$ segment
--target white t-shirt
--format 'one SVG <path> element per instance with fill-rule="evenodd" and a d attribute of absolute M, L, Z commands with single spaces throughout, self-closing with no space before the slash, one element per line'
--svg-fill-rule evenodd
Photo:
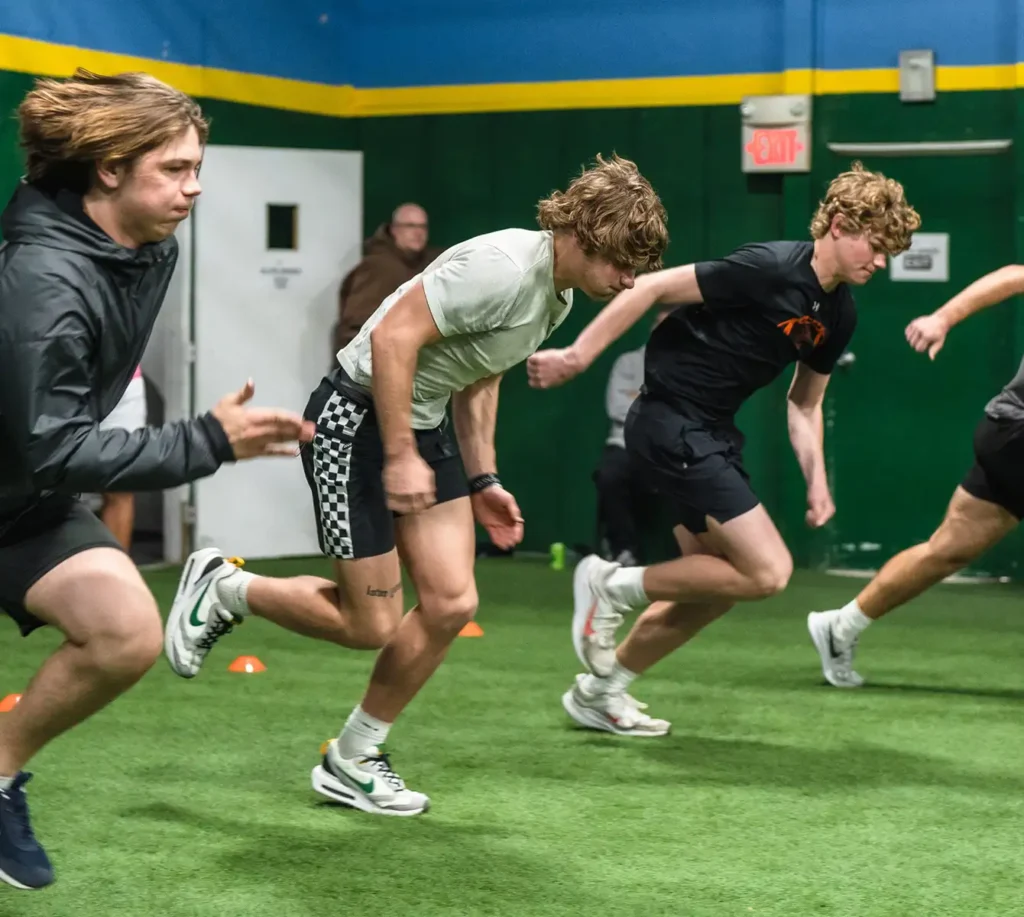
<path fill-rule="evenodd" d="M 483 378 L 500 374 L 531 356 L 567 316 L 572 305 L 572 289 L 557 295 L 554 288 L 553 239 L 552 232 L 509 229 L 478 236 L 448 249 L 417 275 L 385 299 L 347 346 L 336 354 L 339 364 L 355 383 L 370 389 L 372 379 L 371 332 L 391 307 L 417 280 L 422 280 L 427 302 L 442 339 L 421 349 L 414 379 L 412 403 L 412 428 L 428 429 L 441 425 L 452 391 L 458 391 Z"/>

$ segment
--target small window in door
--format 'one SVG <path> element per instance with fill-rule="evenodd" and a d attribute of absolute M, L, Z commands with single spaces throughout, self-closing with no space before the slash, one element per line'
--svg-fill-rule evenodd
<path fill-rule="evenodd" d="M 297 227 L 298 205 L 294 204 L 283 204 L 267 203 L 267 250 L 297 250 Z"/>

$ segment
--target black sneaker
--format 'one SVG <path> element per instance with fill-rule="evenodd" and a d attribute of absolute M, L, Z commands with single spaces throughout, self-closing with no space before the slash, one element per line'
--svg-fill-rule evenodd
<path fill-rule="evenodd" d="M 32 831 L 24 786 L 31 778 L 31 774 L 23 772 L 17 775 L 12 784 L 7 790 L 0 790 L 0 879 L 17 888 L 28 890 L 43 888 L 54 881 L 53 870 L 47 855 L 36 839 Z"/>

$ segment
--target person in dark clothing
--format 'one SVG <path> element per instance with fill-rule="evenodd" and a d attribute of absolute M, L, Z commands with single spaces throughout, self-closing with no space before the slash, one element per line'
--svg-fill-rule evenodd
<path fill-rule="evenodd" d="M 418 274 L 441 254 L 441 249 L 428 246 L 429 230 L 428 218 L 424 209 L 417 204 L 407 203 L 395 209 L 390 223 L 382 224 L 363 244 L 363 258 L 345 277 L 339 290 L 339 315 L 333 338 L 335 351 L 341 350 L 352 340 L 367 320 L 393 291 Z"/>
<path fill-rule="evenodd" d="M 78 494 L 165 489 L 213 474 L 222 463 L 263 455 L 295 453 L 295 441 L 310 441 L 313 430 L 298 414 L 247 407 L 254 390 L 252 381 L 197 419 L 131 431 L 100 427 L 126 390 L 146 347 L 178 256 L 173 230 L 188 216 L 200 189 L 197 177 L 208 129 L 198 106 L 186 96 L 144 73 L 105 77 L 80 70 L 68 81 L 40 80 L 17 110 L 28 169 L 0 218 L 4 244 L 0 250 L 0 606 L 26 634 L 46 624 L 61 629 L 67 640 L 41 667 L 14 709 L 0 718 L 0 878 L 18 888 L 40 888 L 53 882 L 53 867 L 31 828 L 24 787 L 31 775 L 22 769 L 44 745 L 99 710 L 137 681 L 161 654 L 162 626 L 156 603 L 136 568 L 105 525 L 79 501 Z"/>
<path fill-rule="evenodd" d="M 626 422 L 625 440 L 636 473 L 646 479 L 677 517 L 676 533 L 684 557 L 649 567 L 623 567 L 591 555 L 580 562 L 574 574 L 573 646 L 588 670 L 562 698 L 567 713 L 581 725 L 625 735 L 665 735 L 671 725 L 642 713 L 627 691 L 634 678 L 686 642 L 737 602 L 761 599 L 785 589 L 793 566 L 789 550 L 751 487 L 742 459 L 743 437 L 733 421 L 738 410 L 755 391 L 771 383 L 789 364 L 798 364 L 787 397 L 789 436 L 807 484 L 807 524 L 823 526 L 835 511 L 825 472 L 822 405 L 830 374 L 853 334 L 857 318 L 850 286 L 863 284 L 894 255 L 907 249 L 920 221 L 899 183 L 857 165 L 832 181 L 811 223 L 812 241 L 781 241 L 743 246 L 725 258 L 664 270 L 639 279 L 634 289 L 619 295 L 567 349 L 536 353 L 527 364 L 532 384 L 541 388 L 563 382 L 582 369 L 657 302 L 683 303 L 654 330 L 646 349 L 644 387 Z M 627 639 L 616 649 L 615 634 L 625 612 L 645 608 Z"/>
<path fill-rule="evenodd" d="M 851 666 L 860 634 L 870 625 L 980 557 L 1018 527 L 1024 513 L 1024 361 L 1015 375 L 983 408 L 973 436 L 974 461 L 951 496 L 943 521 L 926 542 L 909 548 L 892 557 L 854 599 L 840 608 L 808 614 L 808 631 L 820 658 L 823 676 L 828 683 L 839 688 L 859 688 L 865 681 Z M 1016 295 L 1024 294 L 1024 265 L 1009 265 L 980 277 L 931 314 L 916 318 L 906 329 L 907 342 L 918 352 L 926 352 L 933 361 L 951 329 L 972 315 Z"/>
<path fill-rule="evenodd" d="M 655 498 L 641 478 L 633 473 L 625 444 L 624 427 L 629 410 L 639 393 L 642 384 L 645 346 L 621 354 L 613 365 L 606 388 L 606 410 L 610 423 L 609 433 L 594 478 L 598 499 L 598 516 L 601 541 L 606 543 L 608 553 L 604 555 L 625 566 L 633 566 L 643 558 L 642 537 L 644 525 L 652 514 Z M 653 328 L 671 311 L 671 306 L 663 305 L 656 311 Z"/>

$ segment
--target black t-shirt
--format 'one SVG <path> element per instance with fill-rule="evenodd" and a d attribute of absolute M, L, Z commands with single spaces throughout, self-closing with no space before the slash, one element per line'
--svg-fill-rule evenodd
<path fill-rule="evenodd" d="M 686 416 L 714 424 L 729 424 L 743 403 L 757 390 L 774 381 L 788 365 L 799 360 L 818 373 L 829 374 L 850 341 L 856 325 L 855 302 L 845 283 L 828 293 L 821 286 L 812 267 L 813 243 L 780 241 L 745 245 L 723 259 L 696 263 L 696 276 L 704 303 L 677 308 L 653 330 L 645 355 L 645 389 L 652 397 L 670 404 Z"/>

